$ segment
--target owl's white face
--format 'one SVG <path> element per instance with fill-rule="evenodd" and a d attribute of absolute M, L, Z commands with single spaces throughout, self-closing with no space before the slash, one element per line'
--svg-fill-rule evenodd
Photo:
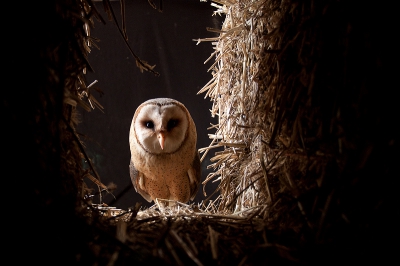
<path fill-rule="evenodd" d="M 186 112 L 179 106 L 172 103 L 164 104 L 150 103 L 141 107 L 134 122 L 134 128 L 136 133 L 136 137 L 139 144 L 149 152 L 158 154 L 163 153 L 172 153 L 178 150 L 185 139 L 189 124 Z"/>

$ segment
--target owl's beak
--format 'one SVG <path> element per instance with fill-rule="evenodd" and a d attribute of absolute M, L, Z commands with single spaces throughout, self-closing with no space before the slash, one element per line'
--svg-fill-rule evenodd
<path fill-rule="evenodd" d="M 157 138 L 158 136 L 158 140 L 160 144 L 161 149 L 164 149 L 164 145 L 165 137 L 164 132 L 159 132 Z"/>

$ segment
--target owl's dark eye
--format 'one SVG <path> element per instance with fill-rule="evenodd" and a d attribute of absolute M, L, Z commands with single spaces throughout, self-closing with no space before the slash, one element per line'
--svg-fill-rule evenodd
<path fill-rule="evenodd" d="M 179 121 L 174 119 L 170 119 L 172 120 L 169 120 L 167 125 L 167 129 L 170 130 L 175 127 L 177 126 Z"/>
<path fill-rule="evenodd" d="M 154 125 L 152 121 L 147 121 L 143 124 L 148 128 L 150 129 L 154 128 Z"/>

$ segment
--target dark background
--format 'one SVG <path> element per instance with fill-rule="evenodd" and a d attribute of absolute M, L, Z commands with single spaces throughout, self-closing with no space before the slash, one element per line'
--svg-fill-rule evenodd
<path fill-rule="evenodd" d="M 154 70 L 160 73 L 158 77 L 149 72 L 141 73 L 133 57 L 118 30 L 116 24 L 108 19 L 101 2 L 95 2 L 97 9 L 106 22 L 94 21 L 95 25 L 89 35 L 100 40 L 97 44 L 100 50 L 94 47 L 89 55 L 89 62 L 95 72 L 87 72 L 87 85 L 98 79 L 96 86 L 104 92 L 102 96 L 92 89 L 92 93 L 104 108 L 104 113 L 97 108 L 89 112 L 79 108 L 81 122 L 77 129 L 78 133 L 83 134 L 81 138 L 103 184 L 107 185 L 111 182 L 117 185 L 117 189 L 112 193 L 116 198 L 109 194 L 102 192 L 102 202 L 118 208 L 126 209 L 140 202 L 145 206 L 152 206 L 133 189 L 129 174 L 130 151 L 128 138 L 131 121 L 137 106 L 146 100 L 159 97 L 173 98 L 183 103 L 191 114 L 196 124 L 198 136 L 197 148 L 207 147 L 210 142 L 207 134 L 213 133 L 213 130 L 207 130 L 211 123 L 216 124 L 217 118 L 211 118 L 210 111 L 212 104 L 209 98 L 204 99 L 205 94 L 195 95 L 213 76 L 207 70 L 214 61 L 204 62 L 214 50 L 210 42 L 197 43 L 194 39 L 217 36 L 213 32 L 206 31 L 206 27 L 210 27 L 220 29 L 224 18 L 213 13 L 216 9 L 207 2 L 200 2 L 200 0 L 174 0 L 162 1 L 162 12 L 152 7 L 147 0 L 126 1 L 126 27 L 130 45 L 137 56 L 151 65 L 156 65 Z M 202 182 L 210 171 L 206 168 L 210 163 L 209 159 L 216 152 L 212 150 L 202 162 Z M 121 10 L 119 1 L 111 1 L 112 7 L 121 27 Z M 206 198 L 202 192 L 204 186 L 200 184 L 198 192 L 194 202 L 198 203 Z M 207 183 L 206 188 L 208 197 L 215 189 L 217 184 Z M 94 203 L 100 203 L 100 198 L 97 194 L 94 198 Z M 93 183 L 85 178 L 87 184 L 93 188 Z M 153 1 L 159 8 L 160 1 Z"/>

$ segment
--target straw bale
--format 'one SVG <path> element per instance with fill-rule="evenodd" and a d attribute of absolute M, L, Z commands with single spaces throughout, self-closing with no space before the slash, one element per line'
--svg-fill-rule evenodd
<path fill-rule="evenodd" d="M 279 189 L 276 185 L 279 175 L 285 167 L 287 157 L 282 154 L 291 144 L 290 136 L 281 133 L 277 142 L 275 136 L 281 120 L 276 118 L 283 109 L 277 102 L 281 96 L 282 84 L 278 83 L 279 77 L 277 57 L 277 51 L 281 49 L 280 44 L 282 38 L 279 26 L 283 15 L 289 7 L 289 3 L 281 3 L 277 1 L 244 1 L 233 3 L 222 0 L 220 4 L 215 4 L 219 13 L 225 13 L 225 19 L 221 29 L 218 41 L 213 43 L 215 51 L 215 62 L 209 69 L 212 73 L 213 77 L 211 85 L 207 85 L 198 93 L 206 93 L 205 97 L 210 97 L 213 102 L 212 116 L 218 115 L 219 122 L 216 132 L 212 136 L 212 145 L 216 144 L 224 147 L 224 156 L 218 154 L 210 161 L 218 161 L 212 165 L 218 170 L 210 175 L 221 179 L 219 187 L 221 193 L 219 210 L 239 211 L 246 208 L 274 203 L 274 195 Z"/>
<path fill-rule="evenodd" d="M 216 208 L 222 213 L 231 213 L 263 205 L 265 221 L 283 232 L 294 231 L 298 243 L 317 243 L 327 245 L 339 245 L 346 237 L 342 232 L 348 232 L 349 228 L 365 233 L 361 227 L 371 225 L 367 220 L 357 230 L 349 225 L 365 216 L 377 218 L 383 213 L 373 208 L 382 203 L 389 209 L 395 199 L 382 199 L 386 185 L 375 186 L 371 173 L 386 172 L 381 178 L 393 185 L 393 168 L 389 166 L 396 138 L 391 116 L 394 110 L 389 111 L 386 103 L 391 100 L 377 95 L 374 91 L 377 87 L 387 93 L 393 79 L 385 74 L 393 71 L 386 64 L 390 58 L 382 44 L 389 45 L 391 18 L 380 5 L 361 5 L 336 1 L 227 1 L 219 0 L 212 3 L 217 9 L 216 13 L 226 15 L 221 29 L 209 31 L 219 32 L 219 37 L 211 39 L 197 39 L 197 43 L 210 42 L 216 51 L 211 55 L 216 58 L 209 69 L 213 77 L 197 94 L 203 94 L 213 102 L 211 116 L 218 116 L 218 124 L 211 128 L 216 131 L 209 135 L 212 141 L 209 147 L 202 148 L 200 152 L 209 151 L 216 147 L 223 147 L 223 151 L 216 151 L 209 167 L 215 169 L 203 183 L 218 181 Z M 356 241 L 358 234 L 351 235 L 351 242 L 360 244 L 352 249 L 356 252 L 373 247 Z M 381 161 L 378 154 L 372 155 L 373 145 L 388 152 Z M 370 135 L 369 122 L 374 121 L 374 133 Z M 367 59 L 363 55 L 370 54 L 380 62 Z M 368 22 L 369 15 L 378 18 L 372 23 Z M 380 104 L 372 99 L 373 95 L 380 98 Z M 368 203 L 362 204 L 362 197 L 368 197 Z M 379 225 L 373 230 L 381 231 Z M 365 196 L 371 193 L 374 197 Z M 348 217 L 353 216 L 353 222 Z"/>

